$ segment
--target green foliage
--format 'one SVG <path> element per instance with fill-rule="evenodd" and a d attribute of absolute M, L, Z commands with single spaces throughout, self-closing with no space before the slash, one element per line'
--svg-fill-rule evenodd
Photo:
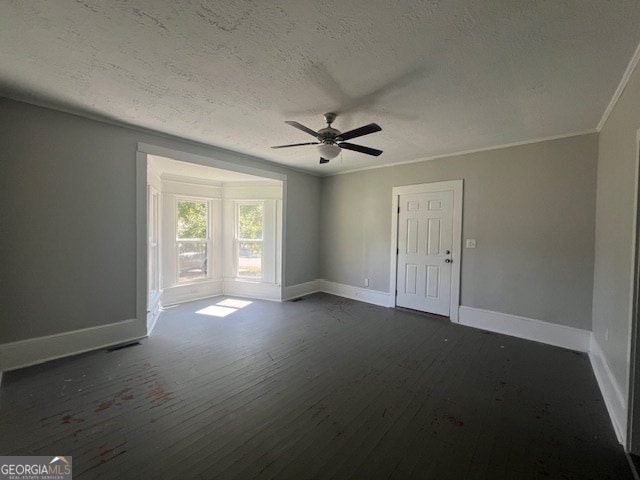
<path fill-rule="evenodd" d="M 238 208 L 238 232 L 239 238 L 246 240 L 262 240 L 263 236 L 263 204 L 241 204 Z M 262 246 L 261 242 L 240 242 L 240 256 L 248 255 L 253 256 L 260 255 L 262 250 Z"/>
<path fill-rule="evenodd" d="M 207 238 L 207 229 L 208 219 L 206 202 L 185 201 L 178 201 L 178 231 L 177 235 L 179 239 L 188 239 Z"/>
<path fill-rule="evenodd" d="M 239 238 L 244 239 L 261 240 L 263 234 L 262 230 L 263 210 L 263 204 L 241 204 L 239 207 Z"/>

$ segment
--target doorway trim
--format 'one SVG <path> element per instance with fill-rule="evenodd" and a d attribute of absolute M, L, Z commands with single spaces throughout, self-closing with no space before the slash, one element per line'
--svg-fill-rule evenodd
<path fill-rule="evenodd" d="M 149 155 L 161 156 L 184 162 L 262 177 L 269 179 L 280 181 L 282 186 L 281 213 L 278 217 L 280 234 L 280 243 L 276 257 L 276 267 L 280 274 L 280 281 L 278 285 L 278 301 L 282 296 L 282 289 L 285 282 L 286 221 L 287 197 L 287 175 L 252 166 L 252 159 L 241 154 L 216 149 L 213 146 L 207 156 L 145 143 L 138 141 L 136 155 L 136 315 L 138 320 L 147 324 L 147 336 L 153 327 L 153 322 L 148 322 L 148 229 L 147 225 L 148 197 L 147 193 L 148 177 L 147 168 Z M 245 292 L 238 292 L 237 295 L 241 295 Z"/>
<path fill-rule="evenodd" d="M 634 209 L 633 223 L 633 238 L 631 292 L 631 317 L 629 337 L 630 341 L 628 346 L 629 352 L 629 382 L 627 394 L 627 423 L 625 431 L 620 433 L 626 436 L 623 443 L 625 451 L 640 456 L 640 317 L 640 128 L 636 132 Z"/>
<path fill-rule="evenodd" d="M 451 257 L 452 261 L 450 307 L 449 317 L 452 322 L 459 323 L 459 310 L 462 234 L 463 179 L 392 187 L 392 214 L 390 264 L 390 307 L 396 307 L 398 235 L 398 218 L 399 196 L 409 194 L 439 191 L 453 191 L 453 236 Z"/>

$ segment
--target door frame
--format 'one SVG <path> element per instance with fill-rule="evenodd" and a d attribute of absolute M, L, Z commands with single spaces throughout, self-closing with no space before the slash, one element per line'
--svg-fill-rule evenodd
<path fill-rule="evenodd" d="M 627 414 L 626 437 L 623 445 L 626 452 L 636 455 L 640 455 L 640 128 L 636 132 L 634 203 L 633 230 L 633 248 L 631 265 L 633 265 L 631 284 L 631 317 L 629 337 L 629 382 L 627 394 Z"/>
<path fill-rule="evenodd" d="M 461 256 L 462 238 L 462 225 L 463 179 L 392 187 L 392 217 L 390 263 L 390 307 L 396 307 L 397 273 L 398 231 L 398 212 L 400 195 L 446 191 L 453 191 L 453 224 L 451 285 L 450 300 L 450 312 L 449 317 L 452 322 L 459 322 Z"/>

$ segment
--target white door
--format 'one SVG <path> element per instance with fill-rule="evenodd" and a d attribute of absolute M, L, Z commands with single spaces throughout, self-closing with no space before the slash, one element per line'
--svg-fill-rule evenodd
<path fill-rule="evenodd" d="M 397 271 L 397 285 L 396 305 L 417 310 L 448 316 L 450 312 L 453 238 L 453 213 L 454 191 L 434 191 L 399 195 Z"/>

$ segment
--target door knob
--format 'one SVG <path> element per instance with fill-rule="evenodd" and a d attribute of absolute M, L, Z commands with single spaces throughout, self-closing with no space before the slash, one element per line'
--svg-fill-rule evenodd
<path fill-rule="evenodd" d="M 448 258 L 443 261 L 446 263 L 452 263 L 452 260 Z"/>

